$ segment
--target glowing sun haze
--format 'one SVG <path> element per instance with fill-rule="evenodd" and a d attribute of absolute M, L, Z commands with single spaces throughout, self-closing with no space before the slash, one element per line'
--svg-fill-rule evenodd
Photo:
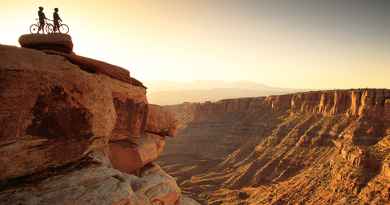
<path fill-rule="evenodd" d="M 281 87 L 318 89 L 325 88 L 390 87 L 390 5 L 389 1 L 335 1 L 331 0 L 313 1 L 269 1 L 189 0 L 113 0 L 109 1 L 97 0 L 1 0 L 2 10 L 0 44 L 18 45 L 17 39 L 20 35 L 28 32 L 29 25 L 35 22 L 38 6 L 43 6 L 47 17 L 52 18 L 52 9 L 59 6 L 61 19 L 70 26 L 70 32 L 75 45 L 75 52 L 82 55 L 106 61 L 129 69 L 132 76 L 146 82 L 154 80 L 186 81 L 199 80 L 250 81 Z"/>

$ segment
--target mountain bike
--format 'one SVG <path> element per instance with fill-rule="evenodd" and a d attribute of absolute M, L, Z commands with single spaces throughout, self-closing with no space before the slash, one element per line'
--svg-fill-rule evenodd
<path fill-rule="evenodd" d="M 55 33 L 54 29 L 54 25 L 46 20 L 45 19 L 45 24 L 43 29 L 43 33 L 52 34 L 50 33 Z M 67 34 L 69 32 L 69 28 L 66 24 L 62 24 L 60 21 L 58 29 L 56 32 Z M 39 30 L 40 23 L 38 21 L 36 24 L 32 24 L 30 27 L 30 33 L 35 34 L 37 34 Z M 36 20 L 38 20 L 37 18 Z"/>
<path fill-rule="evenodd" d="M 33 34 L 38 34 L 40 26 L 40 22 L 36 19 L 38 22 L 35 24 L 30 25 L 30 33 Z M 48 24 L 46 20 L 45 22 L 45 26 L 44 24 L 43 31 L 41 32 L 46 33 L 52 33 L 53 31 L 52 32 L 53 28 L 53 25 L 49 23 Z"/>
<path fill-rule="evenodd" d="M 63 22 L 59 22 L 59 26 L 57 31 L 60 33 L 67 34 L 69 32 L 69 28 L 68 25 L 64 24 L 61 23 Z M 50 24 L 52 33 L 56 33 L 56 31 L 54 31 L 54 25 L 52 24 Z"/>

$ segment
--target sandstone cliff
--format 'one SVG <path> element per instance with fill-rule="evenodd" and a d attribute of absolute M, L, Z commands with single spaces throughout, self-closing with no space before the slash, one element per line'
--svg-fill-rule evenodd
<path fill-rule="evenodd" d="M 224 100 L 213 103 L 189 103 L 165 107 L 178 115 L 179 123 L 178 138 L 170 139 L 166 151 L 161 158 L 161 164 L 171 175 L 178 177 L 179 183 L 185 192 L 208 204 L 390 204 L 390 179 L 389 174 L 390 140 L 390 89 L 356 89 L 309 92 L 267 97 L 232 99 Z"/>
<path fill-rule="evenodd" d="M 198 204 L 183 195 L 174 178 L 170 176 L 154 162 L 160 155 L 164 147 L 166 137 L 175 135 L 176 122 L 172 115 L 157 105 L 149 105 L 146 98 L 146 88 L 138 80 L 131 78 L 127 70 L 107 63 L 76 55 L 72 51 L 73 45 L 70 36 L 59 34 L 51 35 L 25 35 L 20 38 L 22 48 L 0 45 L 0 200 L 1 204 L 112 204 L 143 205 L 152 204 L 175 205 Z"/>

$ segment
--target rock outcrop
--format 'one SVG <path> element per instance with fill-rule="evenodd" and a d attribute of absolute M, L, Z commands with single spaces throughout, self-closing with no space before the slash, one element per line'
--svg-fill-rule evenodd
<path fill-rule="evenodd" d="M 162 107 L 157 105 L 149 105 L 148 116 L 148 120 L 146 126 L 146 132 L 153 133 L 163 136 L 170 136 L 172 137 L 176 135 L 176 128 L 178 123 L 176 118 L 172 115 L 173 114 Z"/>
<path fill-rule="evenodd" d="M 35 204 L 40 205 L 63 204 L 127 204 L 142 205 L 165 204 L 174 204 L 191 205 L 191 202 L 179 203 L 182 197 L 181 192 L 174 179 L 163 171 L 158 165 L 152 164 L 145 167 L 141 170 L 139 176 L 127 174 L 111 167 L 100 159 L 96 159 L 92 154 L 90 156 L 92 161 L 79 167 L 67 167 L 60 170 L 54 175 L 33 183 L 25 183 L 20 187 L 17 186 L 0 192 L 0 197 L 5 204 Z"/>
<path fill-rule="evenodd" d="M 19 42 L 22 47 L 35 49 L 44 51 L 48 54 L 50 54 L 62 56 L 72 63 L 77 65 L 81 69 L 90 73 L 94 73 L 101 74 L 108 76 L 114 79 L 122 81 L 140 87 L 144 87 L 142 83 L 135 79 L 130 77 L 129 71 L 118 66 L 113 65 L 108 63 L 93 59 L 77 55 L 73 51 L 73 43 L 70 35 L 62 34 L 50 34 L 46 35 L 32 34 L 23 35 L 19 38 Z"/>
<path fill-rule="evenodd" d="M 206 204 L 386 204 L 390 203 L 390 185 L 389 168 L 390 146 L 389 142 L 390 126 L 390 89 L 357 89 L 308 92 L 276 96 L 222 100 L 214 103 L 188 103 L 164 107 L 176 114 L 179 121 L 178 137 L 167 142 L 167 148 L 160 160 L 160 164 L 172 175 L 178 178 L 179 184 L 186 193 Z"/>
<path fill-rule="evenodd" d="M 132 173 L 150 163 L 154 161 L 159 157 L 163 150 L 165 143 L 164 138 L 160 136 L 152 134 L 147 134 L 139 138 L 135 138 L 127 140 L 112 141 L 109 146 L 110 150 L 110 154 L 109 157 L 114 167 L 124 172 L 128 173 Z M 125 158 L 122 156 L 128 156 Z"/>
<path fill-rule="evenodd" d="M 42 50 L 53 50 L 65 53 L 72 53 L 73 51 L 73 44 L 72 39 L 70 35 L 53 33 L 53 34 L 44 35 L 34 34 L 29 34 L 23 35 L 19 38 L 19 42 L 22 47 L 35 49 Z"/>
<path fill-rule="evenodd" d="M 0 202 L 7 204 L 124 204 L 139 205 L 158 204 L 169 205 L 192 204 L 186 201 L 174 179 L 167 174 L 154 162 L 160 155 L 164 147 L 166 136 L 174 136 L 175 121 L 172 115 L 160 107 L 148 104 L 146 97 L 146 88 L 138 81 L 130 77 L 129 72 L 122 68 L 102 62 L 76 55 L 72 51 L 72 44 L 70 36 L 57 34 L 51 35 L 28 35 L 20 37 L 22 48 L 0 45 L 0 131 Z"/>

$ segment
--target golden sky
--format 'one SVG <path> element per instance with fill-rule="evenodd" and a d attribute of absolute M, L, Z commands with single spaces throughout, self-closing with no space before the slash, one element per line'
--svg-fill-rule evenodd
<path fill-rule="evenodd" d="M 217 0 L 80 0 L 0 0 L 2 7 L 0 44 L 18 45 L 17 40 L 20 35 L 28 32 L 29 25 L 35 22 L 38 6 L 45 7 L 46 16 L 51 18 L 53 8 L 59 7 L 61 17 L 70 27 L 70 33 L 74 41 L 76 53 L 118 65 L 130 70 L 132 76 L 146 82 L 154 80 L 184 81 L 203 80 L 252 81 L 279 87 L 316 89 L 371 87 L 390 88 L 390 21 L 387 2 L 381 0 L 382 5 L 335 3 L 307 3 L 310 1 L 257 1 L 247 0 L 239 1 Z M 325 0 L 312 2 L 334 2 Z"/>

